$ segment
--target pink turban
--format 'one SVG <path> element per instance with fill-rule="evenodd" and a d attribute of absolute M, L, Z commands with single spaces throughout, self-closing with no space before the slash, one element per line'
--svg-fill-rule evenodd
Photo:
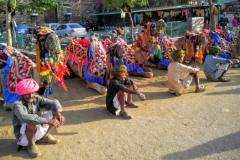
<path fill-rule="evenodd" d="M 16 93 L 21 96 L 22 95 L 28 94 L 31 93 L 38 91 L 39 87 L 38 83 L 35 80 L 31 79 L 25 79 L 21 81 L 16 85 Z"/>

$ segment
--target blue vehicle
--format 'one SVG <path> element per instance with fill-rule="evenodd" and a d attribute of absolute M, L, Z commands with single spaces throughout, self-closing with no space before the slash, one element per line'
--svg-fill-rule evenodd
<path fill-rule="evenodd" d="M 28 34 L 29 33 L 29 29 L 28 25 L 24 24 L 18 24 L 15 28 L 16 33 L 21 33 Z"/>

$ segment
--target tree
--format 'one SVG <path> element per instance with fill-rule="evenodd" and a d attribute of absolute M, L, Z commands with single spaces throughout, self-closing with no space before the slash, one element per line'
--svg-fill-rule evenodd
<path fill-rule="evenodd" d="M 218 14 L 216 6 L 214 6 L 214 3 L 213 5 L 212 0 L 208 0 L 210 11 L 210 28 L 211 30 L 215 30 L 216 26 L 216 24 L 215 15 Z"/>
<path fill-rule="evenodd" d="M 103 0 L 104 6 L 105 9 L 108 10 L 116 10 L 114 9 L 118 10 L 123 9 L 121 10 L 127 12 L 129 17 L 131 26 L 130 27 L 130 31 L 132 42 L 132 46 L 134 41 L 133 32 L 133 26 L 134 26 L 131 13 L 132 12 L 131 7 L 138 6 L 142 6 L 147 5 L 148 1 L 149 0 Z"/>
<path fill-rule="evenodd" d="M 25 14 L 37 13 L 40 15 L 45 15 L 47 10 L 58 7 L 63 7 L 63 4 L 60 2 L 55 1 L 57 0 L 0 0 L 0 11 L 4 11 L 6 14 L 6 22 L 7 40 L 7 44 L 8 46 L 12 46 L 12 42 L 11 33 L 10 24 L 12 21 L 12 19 L 15 14 L 15 12 L 19 12 L 21 14 L 27 13 Z"/>

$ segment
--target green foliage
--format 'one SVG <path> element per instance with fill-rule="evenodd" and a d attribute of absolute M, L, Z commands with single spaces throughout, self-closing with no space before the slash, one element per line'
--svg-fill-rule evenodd
<path fill-rule="evenodd" d="M 147 4 L 148 0 L 103 0 L 104 6 L 105 9 L 109 11 L 110 10 L 120 10 L 121 6 L 122 8 L 123 3 L 130 5 L 131 7 L 138 6 L 142 6 Z"/>
<path fill-rule="evenodd" d="M 47 10 L 51 9 L 52 8 L 57 8 L 63 7 L 63 4 L 61 3 L 56 2 L 56 0 L 18 0 L 16 10 L 22 14 L 25 13 L 31 14 L 32 13 L 37 13 L 41 15 L 45 15 Z"/>
<path fill-rule="evenodd" d="M 0 0 L 0 14 L 1 12 L 5 13 L 6 8 L 4 7 L 5 5 L 5 0 Z"/>
<path fill-rule="evenodd" d="M 16 6 L 14 5 L 16 5 L 15 0 L 9 0 L 9 7 L 13 8 L 14 10 Z"/>

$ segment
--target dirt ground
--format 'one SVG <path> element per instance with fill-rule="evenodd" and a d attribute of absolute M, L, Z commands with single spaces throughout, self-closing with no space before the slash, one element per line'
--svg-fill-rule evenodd
<path fill-rule="evenodd" d="M 240 157 L 240 79 L 240 69 L 230 69 L 226 76 L 231 78 L 231 82 L 226 83 L 220 82 L 207 82 L 202 71 L 200 73 L 200 82 L 208 87 L 206 91 L 201 93 L 194 93 L 194 82 L 185 95 L 178 97 L 168 93 L 167 84 L 166 71 L 153 68 L 154 76 L 152 79 L 148 79 L 139 77 L 132 77 L 138 85 L 139 90 L 146 94 L 147 101 L 140 101 L 138 97 L 134 95 L 134 101 L 141 105 L 139 109 L 127 108 L 128 112 L 133 115 L 133 119 L 129 120 L 123 120 L 122 118 L 113 116 L 106 110 L 105 103 L 105 96 L 99 95 L 96 91 L 86 88 L 85 82 L 79 78 L 67 79 L 68 92 L 63 91 L 60 87 L 55 86 L 55 94 L 50 96 L 59 100 L 63 107 L 63 114 L 67 120 L 65 125 L 57 129 L 53 129 L 51 134 L 60 139 L 60 143 L 56 145 L 38 145 L 43 156 L 35 159 L 68 160 L 175 160 L 199 159 L 236 160 Z M 31 159 L 26 150 L 18 152 L 16 142 L 11 124 L 11 112 L 4 111 L 0 106 L 0 159 L 8 160 Z"/>

